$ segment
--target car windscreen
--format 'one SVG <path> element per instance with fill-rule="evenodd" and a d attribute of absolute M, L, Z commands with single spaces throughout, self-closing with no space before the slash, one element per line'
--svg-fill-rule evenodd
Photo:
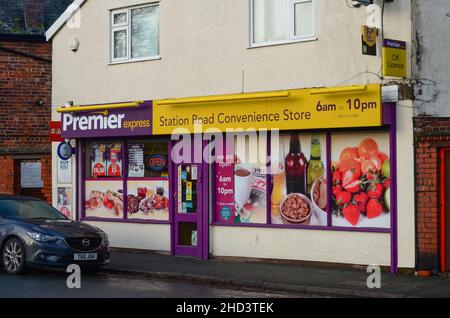
<path fill-rule="evenodd" d="M 46 203 L 41 201 L 35 200 L 0 200 L 0 214 L 3 218 L 8 219 L 40 219 L 59 220 L 63 220 L 67 219 L 64 215 Z"/>

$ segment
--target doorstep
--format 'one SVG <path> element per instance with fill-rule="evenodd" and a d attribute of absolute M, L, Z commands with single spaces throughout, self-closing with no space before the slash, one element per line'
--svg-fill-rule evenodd
<path fill-rule="evenodd" d="M 346 268 L 335 268 L 284 263 L 264 262 L 249 262 L 238 260 L 213 259 L 206 261 L 183 257 L 178 257 L 150 251 L 141 251 L 122 249 L 111 249 L 111 263 L 104 267 L 104 271 L 123 272 L 164 280 L 186 281 L 203 284 L 210 284 L 230 287 L 302 294 L 345 297 L 450 297 L 450 285 L 447 278 L 431 277 L 425 278 L 402 274 L 394 276 L 388 273 L 382 273 L 381 284 L 382 289 L 369 289 L 365 283 L 369 275 L 365 271 Z"/>

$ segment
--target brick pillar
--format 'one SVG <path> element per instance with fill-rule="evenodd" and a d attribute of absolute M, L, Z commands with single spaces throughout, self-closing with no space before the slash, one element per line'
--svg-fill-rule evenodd
<path fill-rule="evenodd" d="M 427 142 L 421 141 L 416 144 L 416 173 L 417 225 L 418 247 L 418 267 L 422 269 L 430 269 L 437 270 L 439 263 L 439 201 L 439 186 L 438 174 L 439 166 L 437 153 L 438 149 L 432 146 Z"/>
<path fill-rule="evenodd" d="M 48 155 L 44 155 L 42 159 L 41 158 L 42 170 L 42 178 L 44 186 L 43 190 L 42 188 L 42 193 L 46 201 L 50 204 L 52 204 L 52 165 L 51 156 L 49 153 Z"/>
<path fill-rule="evenodd" d="M 11 156 L 3 155 L 5 156 L 0 156 L 0 193 L 9 194 L 14 194 L 14 161 Z"/>

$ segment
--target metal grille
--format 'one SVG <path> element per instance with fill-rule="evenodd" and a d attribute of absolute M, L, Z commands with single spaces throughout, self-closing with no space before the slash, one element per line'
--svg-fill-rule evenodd
<path fill-rule="evenodd" d="M 75 250 L 86 252 L 91 251 L 98 249 L 101 245 L 102 241 L 102 238 L 66 238 L 65 240 L 69 246 L 71 248 Z"/>

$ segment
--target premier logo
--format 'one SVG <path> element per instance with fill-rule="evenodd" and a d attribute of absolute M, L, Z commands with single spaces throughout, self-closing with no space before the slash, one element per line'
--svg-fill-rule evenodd
<path fill-rule="evenodd" d="M 74 131 L 78 130 L 83 131 L 90 130 L 94 130 L 101 129 L 99 130 L 110 129 L 118 129 L 122 128 L 125 115 L 123 114 L 98 115 L 80 116 L 74 116 L 70 114 L 63 114 L 63 131 L 66 131 L 70 129 Z"/>

